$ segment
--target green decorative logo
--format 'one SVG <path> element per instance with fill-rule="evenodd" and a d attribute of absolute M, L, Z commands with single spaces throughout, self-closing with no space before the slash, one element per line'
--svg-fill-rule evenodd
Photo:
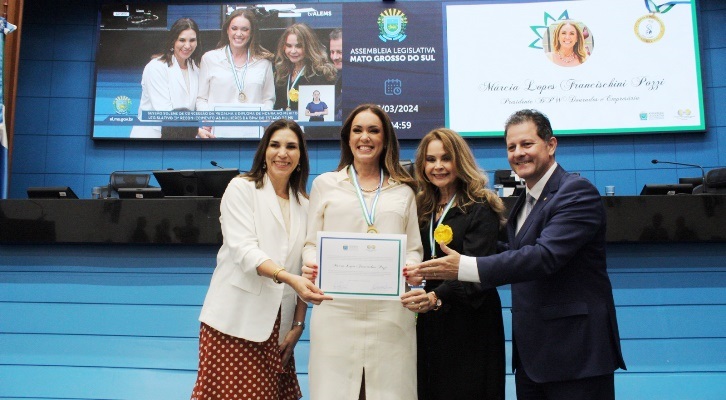
<path fill-rule="evenodd" d="M 132 102 L 130 98 L 126 96 L 117 96 L 113 101 L 113 105 L 115 110 L 117 114 L 121 114 L 125 115 L 129 113 Z"/>
<path fill-rule="evenodd" d="M 379 29 L 379 37 L 383 42 L 394 41 L 402 42 L 407 37 L 405 33 L 407 22 L 407 18 L 404 13 L 397 9 L 387 9 L 380 14 L 377 21 Z"/>
<path fill-rule="evenodd" d="M 570 19 L 567 10 L 564 10 L 557 19 L 553 17 L 553 16 L 546 12 L 544 13 L 543 24 L 541 25 L 533 25 L 528 27 L 533 31 L 537 37 L 528 47 L 536 49 L 543 49 L 542 41 L 544 38 L 544 33 L 548 30 L 549 25 L 557 21 Z"/>

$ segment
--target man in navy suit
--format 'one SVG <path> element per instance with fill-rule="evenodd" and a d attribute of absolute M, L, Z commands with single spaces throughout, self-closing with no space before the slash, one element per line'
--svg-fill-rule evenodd
<path fill-rule="evenodd" d="M 474 258 L 460 255 L 444 246 L 445 257 L 431 260 L 406 270 L 407 276 L 480 282 L 485 286 L 497 286 L 511 284 L 512 296 L 513 365 L 518 399 L 542 399 L 583 400 L 614 399 L 614 371 L 618 368 L 626 369 L 622 355 L 611 285 L 606 269 L 606 215 L 598 190 L 586 179 L 566 172 L 555 160 L 556 141 L 548 118 L 535 110 L 521 110 L 510 116 L 504 128 L 509 165 L 526 184 L 526 193 L 522 194 L 511 211 L 507 226 L 509 243 L 508 250 L 492 256 Z"/>

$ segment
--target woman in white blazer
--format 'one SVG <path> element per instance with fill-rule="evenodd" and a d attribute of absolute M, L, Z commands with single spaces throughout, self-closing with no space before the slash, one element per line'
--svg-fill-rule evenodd
<path fill-rule="evenodd" d="M 172 25 L 163 54 L 153 56 L 151 61 L 145 66 L 141 80 L 142 92 L 138 113 L 139 120 L 143 121 L 142 111 L 150 111 L 195 110 L 199 81 L 199 62 L 201 58 L 201 50 L 197 50 L 199 46 L 199 28 L 194 20 L 187 18 L 181 18 Z M 146 126 L 138 125 L 133 127 L 130 134 L 130 138 L 161 138 L 161 126 Z"/>
<path fill-rule="evenodd" d="M 201 313 L 198 377 L 191 398 L 195 400 L 226 398 L 218 391 L 225 390 L 242 398 L 283 399 L 297 399 L 301 397 L 294 366 L 293 350 L 303 331 L 307 302 L 318 304 L 330 298 L 308 280 L 300 276 L 301 254 L 305 239 L 308 204 L 306 186 L 309 169 L 307 152 L 301 128 L 292 120 L 277 120 L 267 128 L 256 152 L 250 172 L 232 179 L 221 200 L 221 222 L 223 242 L 217 257 L 217 263 Z"/>

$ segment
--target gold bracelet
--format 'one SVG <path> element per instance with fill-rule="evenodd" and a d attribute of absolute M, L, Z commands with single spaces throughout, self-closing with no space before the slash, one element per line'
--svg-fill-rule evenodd
<path fill-rule="evenodd" d="M 278 274 L 283 271 L 285 271 L 285 269 L 284 267 L 280 267 L 273 272 L 272 276 L 273 282 L 275 282 L 277 284 L 281 284 L 282 282 L 278 280 Z"/>

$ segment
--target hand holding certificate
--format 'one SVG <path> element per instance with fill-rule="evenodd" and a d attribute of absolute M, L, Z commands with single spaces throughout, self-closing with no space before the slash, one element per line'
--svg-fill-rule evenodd
<path fill-rule="evenodd" d="M 342 298 L 356 298 L 398 300 L 405 290 L 405 282 L 402 276 L 402 268 L 405 262 L 406 236 L 399 234 L 368 234 L 325 232 L 318 232 L 318 268 L 316 285 L 327 294 Z"/>

